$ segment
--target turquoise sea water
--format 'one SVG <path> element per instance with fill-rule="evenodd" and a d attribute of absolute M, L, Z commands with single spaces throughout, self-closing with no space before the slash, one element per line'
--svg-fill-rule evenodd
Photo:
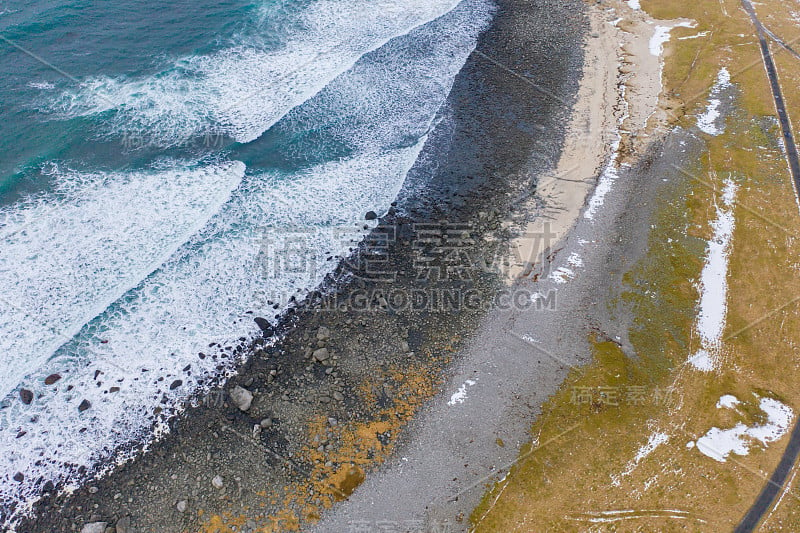
<path fill-rule="evenodd" d="M 295 298 L 314 288 L 336 264 L 328 258 L 344 254 L 365 234 L 365 212 L 385 213 L 414 163 L 458 74 L 493 12 L 486 0 L 342 0 L 241 2 L 171 1 L 38 2 L 0 1 L 0 368 L 0 519 L 10 521 L 38 496 L 45 482 L 78 483 L 99 464 L 118 457 L 117 449 L 152 438 L 180 401 L 237 365 L 227 347 L 258 334 L 253 316 L 273 319 Z M 34 393 L 30 404 L 20 401 L 22 389 Z M 44 379 L 55 373 L 62 378 L 49 386 Z"/>

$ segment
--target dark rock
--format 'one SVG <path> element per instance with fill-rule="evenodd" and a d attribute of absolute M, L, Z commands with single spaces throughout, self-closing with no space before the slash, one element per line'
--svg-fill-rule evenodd
<path fill-rule="evenodd" d="M 322 362 L 326 360 L 330 357 L 329 351 L 325 348 L 321 348 L 316 350 L 313 352 L 313 358 L 320 362 Z"/>
<path fill-rule="evenodd" d="M 330 337 L 330 332 L 329 328 L 322 326 L 317 330 L 316 337 L 319 341 L 325 341 L 329 339 Z"/>
<path fill-rule="evenodd" d="M 27 389 L 21 389 L 19 393 L 21 401 L 25 404 L 28 405 L 32 403 L 34 397 L 33 392 Z"/>
<path fill-rule="evenodd" d="M 82 412 L 88 410 L 91 406 L 91 402 L 87 401 L 89 400 L 84 399 L 80 404 L 78 407 L 79 412 Z"/>
<path fill-rule="evenodd" d="M 378 218 L 377 214 L 373 211 L 368 211 L 365 216 L 365 219 L 369 221 L 375 220 Z"/>
<path fill-rule="evenodd" d="M 14 481 L 21 482 L 24 480 L 24 476 L 21 472 L 17 472 L 13 477 Z"/>
<path fill-rule="evenodd" d="M 178 380 L 173 381 L 170 386 L 170 390 L 173 390 L 179 387 L 183 384 L 182 380 L 178 379 Z"/>
<path fill-rule="evenodd" d="M 60 375 L 56 373 L 57 374 L 52 374 L 46 377 L 44 381 L 45 385 L 51 385 L 55 383 L 61 379 Z"/>
<path fill-rule="evenodd" d="M 274 333 L 274 329 L 270 323 L 264 318 L 260 317 L 255 317 L 254 321 L 259 328 L 260 328 L 262 332 L 264 337 L 271 337 Z"/>

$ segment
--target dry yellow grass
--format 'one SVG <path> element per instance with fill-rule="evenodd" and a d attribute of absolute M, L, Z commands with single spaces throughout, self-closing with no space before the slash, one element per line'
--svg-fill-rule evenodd
<path fill-rule="evenodd" d="M 595 363 L 573 373 L 561 389 L 547 404 L 533 429 L 534 443 L 524 451 L 510 475 L 488 493 L 471 518 L 478 531 L 731 531 L 751 505 L 780 458 L 788 437 L 743 457 L 732 455 L 726 463 L 717 462 L 686 446 L 711 428 L 756 423 L 764 416 L 756 407 L 756 395 L 775 397 L 800 412 L 800 356 L 800 300 L 800 243 L 797 238 L 800 216 L 785 159 L 774 143 L 779 133 L 770 92 L 751 23 L 736 0 L 643 0 L 643 8 L 657 19 L 693 18 L 698 28 L 675 30 L 675 38 L 708 30 L 707 37 L 671 41 L 664 73 L 667 94 L 691 115 L 704 108 L 709 89 L 721 66 L 727 66 L 741 92 L 737 109 L 724 134 L 709 140 L 707 154 L 690 170 L 692 176 L 662 199 L 646 259 L 626 276 L 625 300 L 636 305 L 638 316 L 632 339 L 640 359 L 631 362 L 610 343 L 595 343 Z M 683 364 L 699 344 L 692 332 L 698 295 L 694 283 L 702 269 L 703 241 L 709 237 L 723 179 L 731 177 L 739 184 L 729 276 L 728 310 L 723 367 L 717 372 L 706 375 Z M 764 530 L 800 531 L 800 480 L 794 479 L 790 489 L 763 524 Z M 788 41 L 800 38 L 800 30 L 790 16 L 797 4 L 780 0 L 765 0 L 756 7 L 767 26 Z M 774 49 L 790 113 L 800 108 L 800 59 Z M 607 397 L 576 405 L 575 392 L 608 385 L 623 391 L 644 385 L 647 399 L 641 406 L 628 401 L 614 407 Z M 663 432 L 669 439 L 637 464 L 632 460 L 651 435 Z M 716 409 L 715 404 L 722 394 L 734 394 L 744 402 L 738 410 Z M 695 120 L 689 116 L 674 116 L 675 122 L 690 127 Z"/>

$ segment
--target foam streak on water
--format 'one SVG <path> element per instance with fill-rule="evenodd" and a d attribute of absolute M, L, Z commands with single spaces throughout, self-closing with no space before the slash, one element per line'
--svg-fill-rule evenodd
<path fill-rule="evenodd" d="M 290 110 L 314 96 L 333 79 L 347 70 L 363 55 L 453 9 L 458 2 L 451 0 L 320 0 L 310 5 L 302 15 L 301 22 L 278 49 L 263 49 L 255 38 L 212 55 L 182 58 L 163 74 L 140 79 L 98 77 L 86 80 L 78 91 L 68 91 L 52 105 L 52 109 L 70 116 L 86 116 L 113 112 L 109 121 L 111 134 L 146 138 L 165 147 L 179 144 L 194 136 L 205 134 L 224 134 L 240 142 L 249 142 L 257 138 Z"/>

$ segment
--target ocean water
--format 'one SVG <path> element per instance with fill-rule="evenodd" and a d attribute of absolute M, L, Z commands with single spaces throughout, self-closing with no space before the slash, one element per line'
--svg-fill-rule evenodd
<path fill-rule="evenodd" d="M 374 224 L 363 220 L 366 211 L 386 212 L 423 147 L 456 77 L 493 14 L 490 0 L 341 0 L 56 2 L 0 1 L 0 282 L 0 518 L 7 526 L 28 509 L 48 482 L 70 487 L 126 458 L 122 451 L 155 438 L 185 399 L 237 368 L 233 346 L 260 333 L 252 318 L 262 316 L 274 322 L 292 300 L 312 291 Z M 33 391 L 34 400 L 27 405 L 19 399 L 21 388 Z M 44 384 L 52 373 L 62 377 L 52 385 Z"/>

